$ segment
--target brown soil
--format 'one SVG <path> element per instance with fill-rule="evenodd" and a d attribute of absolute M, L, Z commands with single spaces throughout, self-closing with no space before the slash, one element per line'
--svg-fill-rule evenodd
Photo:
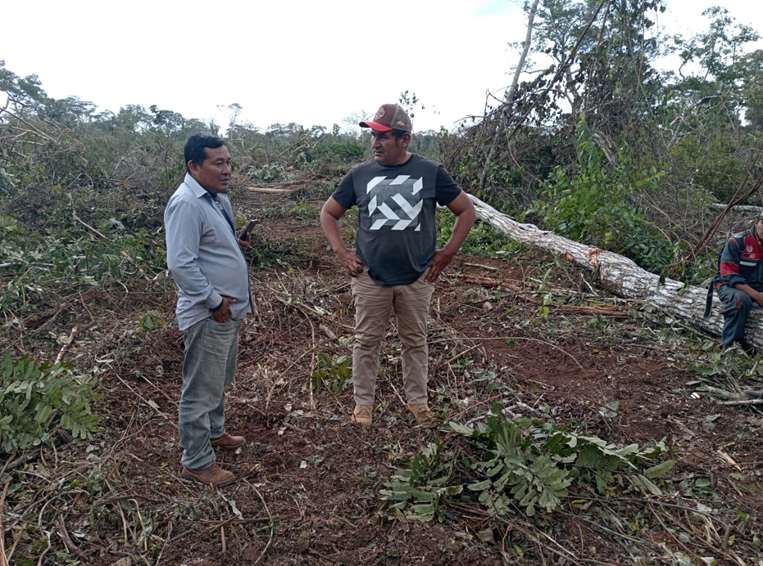
<path fill-rule="evenodd" d="M 259 312 L 243 325 L 237 383 L 226 398 L 227 429 L 248 439 L 240 453 L 219 453 L 220 463 L 237 474 L 240 481 L 218 492 L 181 480 L 175 420 L 183 344 L 173 321 L 174 293 L 167 281 L 147 282 L 125 294 L 98 292 L 86 302 L 97 323 L 83 332 L 67 356 L 75 363 L 103 367 L 102 431 L 90 445 L 74 444 L 57 454 L 59 473 L 100 485 L 101 498 L 89 491 L 60 510 L 84 564 L 111 564 L 123 556 L 146 557 L 164 564 L 478 564 L 568 562 L 626 563 L 638 556 L 625 539 L 608 535 L 602 517 L 607 509 L 642 518 L 649 504 L 636 498 L 594 504 L 587 512 L 576 516 L 571 508 L 535 523 L 553 535 L 555 543 L 527 531 L 533 525 L 520 515 L 514 523 L 495 522 L 474 512 L 448 511 L 441 525 L 394 519 L 384 509 L 378 493 L 384 481 L 428 442 L 453 442 L 447 431 L 415 428 L 402 403 L 398 346 L 392 329 L 384 347 L 374 426 L 366 431 L 348 423 L 352 402 L 349 387 L 338 393 L 309 385 L 317 354 L 348 355 L 353 312 L 346 278 L 328 250 L 316 222 L 262 214 L 285 200 L 285 196 L 251 193 L 240 206 L 263 218 L 255 239 L 273 252 L 269 267 L 254 269 L 253 286 Z M 518 411 L 621 444 L 665 440 L 678 465 L 666 489 L 666 501 L 681 502 L 681 483 L 707 477 L 713 487 L 698 497 L 715 510 L 716 518 L 730 524 L 738 510 L 751 515 L 744 533 L 760 532 L 763 497 L 760 490 L 761 457 L 757 438 L 763 426 L 756 413 L 697 397 L 687 383 L 694 378 L 670 346 L 661 344 L 639 315 L 601 292 L 599 303 L 621 310 L 622 317 L 573 314 L 552 308 L 545 317 L 538 306 L 544 286 L 580 295 L 587 290 L 580 273 L 529 252 L 502 260 L 460 256 L 441 279 L 432 307 L 430 400 L 441 418 L 464 422 L 484 415 L 492 401 L 514 400 Z M 669 552 L 686 552 L 686 540 L 655 522 L 650 534 L 653 561 L 662 562 Z M 135 330 L 148 309 L 158 311 L 170 324 L 149 333 Z M 473 380 L 480 368 L 491 368 L 497 375 L 490 383 Z M 619 403 L 615 416 L 603 417 L 599 409 L 612 400 Z M 60 333 L 84 313 L 59 316 Z M 683 511 L 688 533 L 702 522 Z M 153 524 L 147 537 L 140 537 L 140 522 Z M 735 555 L 732 542 L 718 558 Z M 64 462 L 86 462 L 73 472 Z M 518 558 L 512 547 L 524 548 L 524 558 Z M 719 415 L 708 425 L 707 415 Z"/>

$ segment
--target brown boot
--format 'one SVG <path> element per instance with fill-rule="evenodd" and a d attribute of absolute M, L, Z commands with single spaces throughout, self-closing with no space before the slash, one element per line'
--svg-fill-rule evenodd
<path fill-rule="evenodd" d="M 426 403 L 416 403 L 414 404 L 408 404 L 407 407 L 414 416 L 418 425 L 429 428 L 437 426 L 437 421 L 433 414 Z"/>
<path fill-rule="evenodd" d="M 206 468 L 196 469 L 183 468 L 181 475 L 185 478 L 216 487 L 227 485 L 235 481 L 235 475 L 231 472 L 223 469 L 216 463 Z"/>
<path fill-rule="evenodd" d="M 210 441 L 213 448 L 219 448 L 229 450 L 234 450 L 244 445 L 246 439 L 242 436 L 236 436 L 225 433 L 223 435 Z"/>
<path fill-rule="evenodd" d="M 373 405 L 356 405 L 352 414 L 351 419 L 353 423 L 368 427 L 372 425 Z"/>

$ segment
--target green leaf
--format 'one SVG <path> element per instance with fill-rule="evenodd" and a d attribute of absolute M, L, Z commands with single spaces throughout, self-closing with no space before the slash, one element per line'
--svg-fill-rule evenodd
<path fill-rule="evenodd" d="M 451 496 L 455 496 L 461 494 L 463 490 L 463 486 L 459 485 L 455 485 L 451 486 L 448 486 L 445 490 L 445 495 Z"/>
<path fill-rule="evenodd" d="M 634 474 L 636 475 L 631 476 L 631 480 L 635 487 L 644 493 L 650 495 L 660 496 L 663 495 L 662 491 L 649 479 L 643 475 L 639 474 Z"/>
<path fill-rule="evenodd" d="M 53 410 L 49 405 L 40 403 L 42 404 L 38 404 L 35 418 L 36 422 L 42 424 L 46 423 L 48 419 L 51 415 Z"/>
<path fill-rule="evenodd" d="M 474 483 L 465 485 L 471 491 L 483 491 L 490 488 L 493 482 L 489 479 Z"/>
<path fill-rule="evenodd" d="M 429 491 L 423 490 L 415 489 L 411 490 L 411 494 L 414 500 L 415 501 L 420 503 L 427 502 L 432 502 L 436 497 L 434 493 Z"/>
<path fill-rule="evenodd" d="M 475 430 L 472 428 L 454 421 L 450 421 L 448 424 L 451 429 L 456 432 L 463 435 L 468 436 L 473 436 Z"/>
<path fill-rule="evenodd" d="M 664 476 L 672 470 L 676 463 L 676 460 L 666 460 L 666 461 L 651 467 L 644 471 L 644 475 L 648 478 L 652 479 L 659 478 Z"/>
<path fill-rule="evenodd" d="M 426 522 L 430 521 L 434 518 L 435 508 L 433 504 L 429 503 L 430 504 L 423 504 L 413 505 L 411 508 L 411 512 L 410 518 Z"/>
<path fill-rule="evenodd" d="M 87 379 L 60 365 L 50 366 L 35 363 L 32 359 L 23 357 L 16 360 L 5 354 L 0 363 L 0 416 L 0 451 L 9 452 L 49 444 L 55 430 L 62 429 L 69 431 L 76 438 L 87 438 L 97 429 L 97 420 L 91 411 L 91 405 L 97 394 Z"/>

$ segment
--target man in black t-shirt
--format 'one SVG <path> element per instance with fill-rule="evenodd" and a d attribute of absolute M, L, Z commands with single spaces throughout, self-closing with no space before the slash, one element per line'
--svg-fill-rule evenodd
<path fill-rule="evenodd" d="M 361 128 L 371 128 L 373 159 L 356 166 L 343 178 L 335 192 L 324 204 L 320 216 L 322 229 L 337 256 L 352 277 L 351 287 L 355 308 L 355 343 L 353 349 L 353 380 L 355 405 L 352 421 L 367 426 L 372 422 L 379 347 L 387 328 L 390 316 L 394 312 L 402 345 L 403 372 L 407 406 L 420 424 L 431 425 L 434 420 L 427 401 L 428 357 L 426 321 L 435 281 L 457 252 L 475 220 L 475 212 L 471 201 L 439 164 L 408 152 L 412 129 L 411 120 L 398 104 L 383 104 L 372 119 L 360 123 Z M 346 249 L 341 237 L 337 222 L 353 204 L 359 207 L 356 252 Z M 436 204 L 448 207 L 457 217 L 451 238 L 444 248 L 436 250 Z"/>

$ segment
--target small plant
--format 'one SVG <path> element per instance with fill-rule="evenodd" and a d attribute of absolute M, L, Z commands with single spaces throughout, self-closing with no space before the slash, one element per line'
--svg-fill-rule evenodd
<path fill-rule="evenodd" d="M 557 465 L 550 455 L 540 450 L 530 435 L 525 434 L 526 422 L 512 422 L 496 416 L 488 418 L 488 427 L 484 432 L 485 438 L 489 439 L 493 445 L 490 450 L 493 456 L 488 460 L 476 462 L 473 466 L 486 479 L 466 485 L 469 490 L 480 493 L 479 500 L 491 513 L 502 515 L 508 512 L 510 499 L 515 500 L 529 516 L 534 515 L 536 504 L 549 512 L 559 505 L 561 497 L 567 495 L 567 489 L 573 480 L 569 471 Z M 461 433 L 468 434 L 466 430 L 461 429 Z"/>
<path fill-rule="evenodd" d="M 286 176 L 286 170 L 283 165 L 276 163 L 269 163 L 267 164 L 263 164 L 260 168 L 252 167 L 247 173 L 252 180 L 263 182 L 275 182 L 283 180 Z"/>
<path fill-rule="evenodd" d="M 7 352 L 0 361 L 0 453 L 11 453 L 50 443 L 58 429 L 66 430 L 75 438 L 87 439 L 97 429 L 97 418 L 92 412 L 91 405 L 97 395 L 89 380 L 60 365 L 39 365 L 29 358 L 23 357 L 14 361 Z"/>
<path fill-rule="evenodd" d="M 325 353 L 318 353 L 318 367 L 311 377 L 314 388 L 324 387 L 333 393 L 337 394 L 342 392 L 346 387 L 350 380 L 352 373 L 351 358 L 347 356 L 341 356 L 333 357 Z"/>
<path fill-rule="evenodd" d="M 763 379 L 763 366 L 757 358 L 741 355 L 729 355 L 729 352 L 719 351 L 715 343 L 708 342 L 709 350 L 698 354 L 690 359 L 690 370 L 702 378 L 719 381 L 723 378 L 736 381 L 753 381 Z"/>
<path fill-rule="evenodd" d="M 149 332 L 164 327 L 166 324 L 166 322 L 162 316 L 158 312 L 153 310 L 148 310 L 144 315 L 141 320 L 140 326 L 142 330 Z"/>
<path fill-rule="evenodd" d="M 289 207 L 289 215 L 300 219 L 301 220 L 314 220 L 318 218 L 319 214 L 319 210 L 312 204 L 306 201 L 300 201 Z"/>
<path fill-rule="evenodd" d="M 446 458 L 438 444 L 430 443 L 414 457 L 406 469 L 401 470 L 388 481 L 380 492 L 382 499 L 388 502 L 391 509 L 402 511 L 407 510 L 406 517 L 422 521 L 430 521 L 435 518 L 442 520 L 441 503 L 445 498 L 455 496 L 461 493 L 462 485 L 450 485 L 453 473 L 453 458 Z"/>

